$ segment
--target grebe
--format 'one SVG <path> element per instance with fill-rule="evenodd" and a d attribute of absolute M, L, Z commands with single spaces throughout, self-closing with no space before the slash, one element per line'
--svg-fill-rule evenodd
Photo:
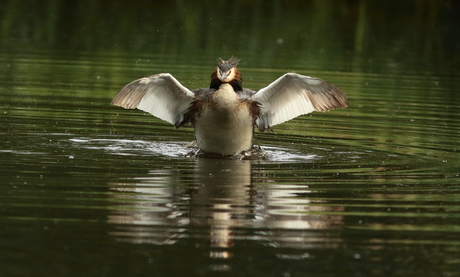
<path fill-rule="evenodd" d="M 266 87 L 256 92 L 242 87 L 242 76 L 236 67 L 240 60 L 233 57 L 226 61 L 219 59 L 215 70 L 211 75 L 210 88 L 199 88 L 192 91 L 182 85 L 169 73 L 158 74 L 136 80 L 123 87 L 113 99 L 112 104 L 128 109 L 140 109 L 172 124 L 176 129 L 190 122 L 193 126 L 197 146 L 204 154 L 235 155 L 250 150 L 253 146 L 254 126 L 262 131 L 301 115 L 316 111 L 322 112 L 341 107 L 348 107 L 348 102 L 345 95 L 335 86 L 321 79 L 315 78 L 294 73 L 286 73 Z"/>

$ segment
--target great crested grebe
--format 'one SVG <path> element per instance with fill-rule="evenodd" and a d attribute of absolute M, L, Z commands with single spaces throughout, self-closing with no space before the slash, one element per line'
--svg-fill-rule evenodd
<path fill-rule="evenodd" d="M 140 109 L 172 124 L 178 128 L 190 122 L 194 128 L 196 143 L 199 149 L 205 154 L 234 155 L 250 150 L 253 146 L 254 126 L 262 131 L 303 114 L 307 114 L 313 111 L 327 111 L 334 108 L 345 107 L 349 105 L 345 95 L 335 86 L 321 79 L 315 78 L 294 73 L 286 73 L 266 87 L 256 92 L 242 87 L 242 77 L 236 66 L 240 60 L 233 57 L 226 61 L 219 59 L 215 70 L 212 74 L 210 88 L 199 88 L 192 91 L 182 85 L 169 73 L 158 74 L 136 80 L 123 87 L 113 99 L 112 104 L 128 109 Z"/>

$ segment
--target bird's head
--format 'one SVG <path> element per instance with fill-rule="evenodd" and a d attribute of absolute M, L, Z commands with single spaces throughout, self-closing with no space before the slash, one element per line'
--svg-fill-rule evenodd
<path fill-rule="evenodd" d="M 236 68 L 237 65 L 240 60 L 236 58 L 232 57 L 229 60 L 225 61 L 224 60 L 219 58 L 218 61 L 216 70 L 217 76 L 218 79 L 223 82 L 228 83 L 235 79 L 237 76 L 238 71 Z"/>
<path fill-rule="evenodd" d="M 229 83 L 233 87 L 235 91 L 242 90 L 242 78 L 241 73 L 237 70 L 236 66 L 238 65 L 239 59 L 232 57 L 226 61 L 219 58 L 217 61 L 217 66 L 215 71 L 211 75 L 211 81 L 210 88 L 218 89 L 222 83 Z"/>

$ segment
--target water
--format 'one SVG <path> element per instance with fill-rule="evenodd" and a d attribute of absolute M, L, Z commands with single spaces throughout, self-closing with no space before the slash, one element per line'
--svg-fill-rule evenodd
<path fill-rule="evenodd" d="M 458 34 L 430 30 L 453 30 L 455 25 L 442 2 L 432 2 L 438 15 L 425 17 L 422 3 L 413 14 L 407 6 L 401 6 L 399 33 L 373 33 L 394 28 L 383 16 L 392 8 L 383 6 L 382 11 L 367 2 L 322 5 L 313 1 L 303 4 L 308 17 L 297 11 L 299 7 L 271 4 L 260 10 L 254 8 L 257 4 L 239 3 L 232 10 L 244 9 L 245 13 L 233 15 L 237 26 L 228 27 L 237 40 L 229 40 L 217 31 L 227 17 L 195 22 L 199 13 L 211 13 L 211 7 L 200 10 L 185 3 L 164 4 L 161 10 L 153 9 L 147 1 L 138 7 L 115 5 L 108 7 L 97 1 L 88 11 L 88 18 L 75 17 L 65 24 L 66 10 L 53 21 L 52 11 L 62 10 L 59 4 L 33 8 L 26 10 L 11 0 L 3 12 L 0 63 L 0 246 L 0 276 L 411 276 L 457 276 L 460 269 L 460 199 L 459 112 Z M 216 57 L 228 58 L 232 54 L 242 59 L 240 68 L 247 88 L 259 89 L 289 70 L 334 82 L 347 94 L 350 108 L 303 116 L 274 127 L 275 133 L 256 133 L 256 141 L 268 154 L 268 159 L 251 161 L 186 158 L 187 145 L 193 138 L 193 130 L 188 127 L 175 130 L 171 125 L 143 112 L 110 106 L 111 99 L 122 86 L 137 78 L 161 72 L 169 72 L 191 89 L 206 85 Z M 117 22 L 116 33 L 106 21 L 87 31 L 92 18 L 110 18 L 100 10 L 118 13 L 138 28 L 123 28 L 128 21 Z M 351 28 L 350 18 L 364 20 L 353 12 L 365 8 L 367 21 L 364 30 Z M 161 18 L 163 13 L 180 14 L 171 24 Z M 201 26 L 201 38 L 189 35 L 195 23 Z M 259 33 L 265 18 L 273 18 L 266 32 Z M 311 29 L 289 28 L 301 19 Z M 23 11 L 27 20 L 16 19 L 12 10 Z M 338 17 L 337 22 L 324 20 L 332 13 Z M 356 33 L 363 32 L 363 37 L 350 41 Z M 44 24 L 33 21 L 44 14 Z M 189 40 L 191 50 L 180 43 Z M 137 11 L 151 21 L 135 16 Z M 76 14 L 86 7 L 76 6 Z M 254 30 L 245 26 L 250 21 Z"/>

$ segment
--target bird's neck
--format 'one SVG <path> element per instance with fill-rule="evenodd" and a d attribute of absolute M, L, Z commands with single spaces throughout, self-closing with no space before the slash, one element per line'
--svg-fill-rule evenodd
<path fill-rule="evenodd" d="M 241 74 L 237 71 L 234 79 L 228 82 L 233 88 L 234 91 L 242 91 L 242 78 Z M 221 81 L 217 76 L 217 71 L 214 71 L 211 76 L 211 80 L 210 87 L 212 89 L 219 89 L 219 88 L 224 82 Z"/>
<path fill-rule="evenodd" d="M 224 108 L 224 110 L 228 111 L 228 109 L 233 108 L 237 105 L 238 101 L 238 97 L 233 88 L 229 83 L 223 83 L 219 88 L 213 95 L 212 97 L 213 101 L 217 104 L 217 108 L 218 107 Z"/>

